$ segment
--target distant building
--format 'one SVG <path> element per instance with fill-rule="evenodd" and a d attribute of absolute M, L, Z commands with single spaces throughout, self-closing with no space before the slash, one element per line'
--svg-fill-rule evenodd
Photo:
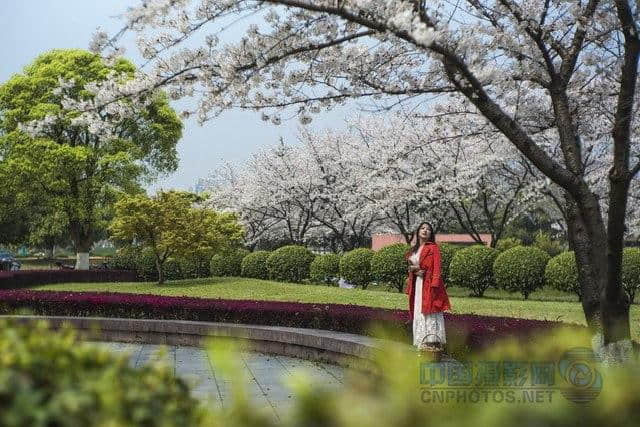
<path fill-rule="evenodd" d="M 198 195 L 202 193 L 206 190 L 207 185 L 207 181 L 203 178 L 201 178 L 196 181 L 194 188 L 193 186 L 193 192 Z"/>
<path fill-rule="evenodd" d="M 405 239 L 402 234 L 386 233 L 372 234 L 372 248 L 374 251 L 395 243 L 406 243 Z M 476 244 L 478 243 L 467 234 L 436 234 L 436 243 L 446 243 L 468 245 Z M 486 246 L 490 246 L 492 239 L 491 234 L 479 234 L 482 241 Z"/>

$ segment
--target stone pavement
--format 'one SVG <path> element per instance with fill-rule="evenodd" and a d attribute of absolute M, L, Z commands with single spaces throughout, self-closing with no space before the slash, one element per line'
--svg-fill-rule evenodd
<path fill-rule="evenodd" d="M 247 382 L 248 394 L 256 406 L 263 408 L 277 420 L 290 408 L 295 397 L 285 384 L 286 379 L 291 377 L 294 372 L 301 371 L 305 372 L 315 385 L 331 389 L 341 387 L 344 381 L 346 369 L 339 366 L 284 356 L 242 351 L 241 356 L 244 369 L 243 374 Z M 167 350 L 165 362 L 174 368 L 174 373 L 191 384 L 194 396 L 204 400 L 217 407 L 224 407 L 231 402 L 230 389 L 231 383 L 214 365 L 205 350 L 196 347 L 137 344 L 111 342 L 95 344 L 106 346 L 116 353 L 130 353 L 130 365 L 139 367 L 151 360 L 159 360 L 158 350 L 163 347 Z"/>

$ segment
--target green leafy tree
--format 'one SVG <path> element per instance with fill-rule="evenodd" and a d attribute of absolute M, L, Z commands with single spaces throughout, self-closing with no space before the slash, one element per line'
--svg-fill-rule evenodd
<path fill-rule="evenodd" d="M 26 241 L 31 247 L 42 248 L 46 251 L 46 255 L 49 259 L 53 258 L 54 250 L 55 246 L 68 246 L 71 242 L 69 238 L 67 217 L 63 209 L 44 209 L 38 214 L 32 213 L 28 221 L 29 225 L 29 234 Z"/>
<path fill-rule="evenodd" d="M 109 228 L 114 238 L 128 241 L 151 249 L 155 258 L 159 284 L 165 283 L 164 267 L 167 260 L 174 256 L 186 257 L 204 253 L 210 254 L 239 245 L 242 240 L 244 232 L 232 213 L 221 213 L 193 204 L 203 201 L 193 193 L 173 191 L 159 192 L 154 198 L 143 195 L 125 196 L 115 204 L 115 217 Z"/>
<path fill-rule="evenodd" d="M 92 103 L 96 95 L 85 88 L 114 76 L 125 82 L 135 74 L 135 66 L 123 58 L 108 66 L 99 56 L 83 50 L 54 50 L 40 56 L 21 73 L 13 76 L 0 87 L 0 156 L 7 179 L 3 184 L 19 199 L 29 199 L 33 206 L 57 206 L 66 216 L 68 231 L 78 255 L 77 268 L 88 269 L 88 254 L 94 241 L 107 226 L 118 194 L 140 192 L 141 183 L 161 173 L 174 171 L 178 164 L 176 145 L 182 134 L 182 123 L 168 103 L 166 95 L 159 91 L 150 93 L 144 102 L 136 103 L 126 99 L 103 106 Z M 88 106 L 84 112 L 70 104 L 70 100 Z M 48 211 L 51 216 L 57 215 L 55 211 Z"/>

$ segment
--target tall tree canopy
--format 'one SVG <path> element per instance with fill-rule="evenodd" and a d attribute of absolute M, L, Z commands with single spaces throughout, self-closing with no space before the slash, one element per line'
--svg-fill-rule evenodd
<path fill-rule="evenodd" d="M 16 196 L 16 200 L 30 200 L 38 215 L 30 230 L 36 235 L 43 233 L 41 225 L 63 222 L 71 237 L 78 255 L 77 268 L 88 268 L 88 254 L 94 241 L 106 227 L 118 192 L 138 192 L 143 181 L 159 174 L 174 171 L 178 163 L 176 145 L 182 134 L 182 123 L 168 103 L 166 95 L 158 90 L 150 92 L 136 103 L 123 99 L 104 105 L 95 105 L 95 96 L 87 87 L 112 79 L 120 84 L 132 79 L 135 73 L 134 65 L 123 58 L 108 64 L 98 55 L 82 50 L 54 50 L 40 56 L 20 74 L 15 75 L 0 87 L 0 133 L 1 166 L 6 180 L 2 184 Z M 71 102 L 97 106 L 82 113 Z M 41 212 L 44 205 L 55 208 Z"/>

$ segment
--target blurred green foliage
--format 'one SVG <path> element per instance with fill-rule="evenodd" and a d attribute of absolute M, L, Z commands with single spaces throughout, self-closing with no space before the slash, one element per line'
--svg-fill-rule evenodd
<path fill-rule="evenodd" d="M 44 322 L 27 325 L 13 324 L 2 319 L 0 323 L 0 426 L 111 426 L 176 426 L 180 425 L 199 426 L 211 425 L 211 416 L 190 393 L 187 384 L 173 376 L 173 370 L 161 364 L 151 364 L 139 369 L 130 367 L 126 357 L 117 356 L 106 350 L 90 344 L 76 343 L 74 332 L 68 329 L 57 332 L 52 332 Z"/>

